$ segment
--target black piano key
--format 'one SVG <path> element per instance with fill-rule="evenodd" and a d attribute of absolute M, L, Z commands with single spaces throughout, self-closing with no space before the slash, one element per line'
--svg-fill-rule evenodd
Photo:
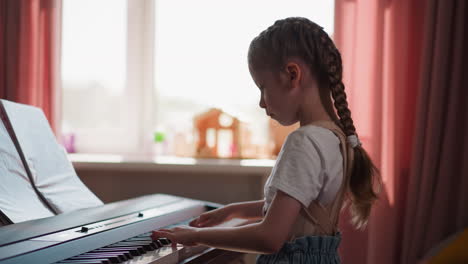
<path fill-rule="evenodd" d="M 133 249 L 137 250 L 141 253 L 143 254 L 147 252 L 148 251 L 143 248 L 144 247 L 135 246 L 131 247 L 133 246 L 117 245 L 109 245 L 111 246 L 102 247 L 104 248 L 115 249 L 113 248 L 119 249 L 117 248 Z"/>
<path fill-rule="evenodd" d="M 165 238 L 160 238 L 157 240 L 161 241 L 162 244 L 165 245 L 171 244 L 171 241 L 169 239 Z"/>
<path fill-rule="evenodd" d="M 160 246 L 154 241 L 153 241 L 148 245 L 150 245 L 155 247 L 155 249 L 160 248 Z"/>
<path fill-rule="evenodd" d="M 160 248 L 157 244 L 153 242 L 150 242 L 146 245 L 152 249 L 150 250 L 155 250 L 159 248 Z"/>
<path fill-rule="evenodd" d="M 111 257 L 115 257 L 119 258 L 120 261 L 125 261 L 129 259 L 124 254 L 117 252 L 103 252 L 95 253 L 87 252 L 89 253 L 85 253 L 78 256 L 76 257 L 100 257 L 104 258 Z"/>
<path fill-rule="evenodd" d="M 77 258 L 76 259 L 80 257 L 86 257 L 95 256 L 93 257 L 99 256 L 97 257 L 102 256 L 102 258 L 105 258 L 111 256 L 117 256 L 122 253 L 116 252 L 99 252 L 95 253 L 87 252 L 88 253 L 84 253 L 70 258 L 69 259 Z"/>
<path fill-rule="evenodd" d="M 78 256 L 77 257 L 73 257 L 68 259 L 69 260 L 95 260 L 100 259 L 98 260 L 104 259 L 110 261 L 112 263 L 121 263 L 122 261 L 117 257 L 112 256 L 108 257 L 95 257 L 91 256 L 85 257 L 87 256 L 82 257 Z"/>
<path fill-rule="evenodd" d="M 108 257 L 95 257 L 89 256 L 87 257 L 73 257 L 66 260 L 69 261 L 102 261 L 106 261 L 109 263 L 121 263 L 122 261 L 117 257 L 110 256 Z"/>
<path fill-rule="evenodd" d="M 131 259 L 133 259 L 133 255 L 129 252 L 122 252 L 122 253 L 126 258 L 130 260 Z"/>
<path fill-rule="evenodd" d="M 157 250 L 155 249 L 159 248 L 156 244 L 151 242 L 151 243 L 144 245 L 144 248 L 148 250 L 148 251 Z"/>
<path fill-rule="evenodd" d="M 60 264 L 113 264 L 107 259 L 94 259 L 92 260 L 65 260 L 57 262 L 55 263 Z"/>
<path fill-rule="evenodd" d="M 94 252 L 127 252 L 132 256 L 139 256 L 143 254 L 143 252 L 140 252 L 136 249 L 132 248 L 128 249 L 122 248 L 112 248 L 114 249 L 108 248 L 101 248 L 91 251 Z"/>
<path fill-rule="evenodd" d="M 134 254 L 128 250 L 112 250 L 108 249 L 102 250 L 97 249 L 89 252 L 87 253 L 116 253 L 121 254 L 128 258 L 129 259 L 133 258 L 133 256 L 142 255 L 140 254 L 139 254 L 137 250 L 132 250 Z"/>
<path fill-rule="evenodd" d="M 106 246 L 99 249 L 133 249 L 138 250 L 142 253 L 146 253 L 144 252 L 145 250 L 141 247 L 137 246 L 123 245 L 118 245 L 113 244 Z M 140 248 L 142 249 L 140 250 L 139 250 Z"/>
<path fill-rule="evenodd" d="M 55 264 L 112 264 L 111 262 L 107 261 L 100 261 L 92 260 L 90 261 L 81 261 L 77 262 L 79 261 L 73 262 L 69 261 L 59 262 L 55 262 Z"/>
<path fill-rule="evenodd" d="M 157 240 L 153 242 L 155 243 L 159 246 L 157 247 L 163 247 L 164 246 L 160 240 Z"/>
<path fill-rule="evenodd" d="M 152 245 L 143 245 L 143 248 L 148 251 L 152 251 L 158 248 L 157 246 L 150 244 Z"/>
<path fill-rule="evenodd" d="M 114 246 L 131 246 L 143 248 L 144 250 L 149 251 L 156 249 L 157 248 L 148 244 L 139 244 L 133 243 L 135 244 L 127 243 L 118 243 L 116 244 L 111 245 Z"/>

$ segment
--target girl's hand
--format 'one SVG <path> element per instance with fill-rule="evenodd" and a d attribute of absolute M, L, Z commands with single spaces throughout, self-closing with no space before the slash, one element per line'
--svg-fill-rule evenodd
<path fill-rule="evenodd" d="M 228 220 L 230 220 L 232 213 L 231 207 L 227 206 L 224 207 L 220 208 L 219 208 L 202 214 L 197 218 L 193 220 L 189 223 L 190 226 L 195 227 L 210 227 L 218 225 Z"/>
<path fill-rule="evenodd" d="M 153 231 L 151 237 L 153 240 L 157 240 L 159 238 L 167 238 L 172 241 L 172 246 L 176 246 L 177 242 L 186 246 L 194 246 L 198 245 L 198 238 L 197 229 L 192 227 L 186 226 L 179 226 L 169 229 L 162 229 L 155 231 Z"/>

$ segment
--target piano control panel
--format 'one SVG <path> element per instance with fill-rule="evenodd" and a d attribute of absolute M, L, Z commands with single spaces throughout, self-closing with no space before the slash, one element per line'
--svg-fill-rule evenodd
<path fill-rule="evenodd" d="M 189 200 L 183 200 L 178 203 L 165 205 L 161 207 L 144 210 L 142 212 L 134 213 L 127 215 L 108 220 L 101 221 L 75 228 L 31 239 L 34 241 L 46 241 L 61 242 L 82 237 L 88 236 L 130 224 L 135 224 L 150 219 L 171 214 L 188 207 L 193 206 L 193 201 Z M 198 211 L 201 215 L 203 212 L 200 207 Z"/>

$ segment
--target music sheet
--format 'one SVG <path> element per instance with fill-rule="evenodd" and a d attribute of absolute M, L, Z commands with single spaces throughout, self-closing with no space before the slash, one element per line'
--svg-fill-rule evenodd
<path fill-rule="evenodd" d="M 96 206 L 103 205 L 102 201 L 87 188 L 78 177 L 64 149 L 57 141 L 42 110 L 34 107 L 2 100 L 28 164 L 37 188 L 55 209 L 60 213 Z M 0 123 L 0 209 L 15 223 L 54 215 L 40 201 L 32 187 L 19 155 L 3 123 Z"/>

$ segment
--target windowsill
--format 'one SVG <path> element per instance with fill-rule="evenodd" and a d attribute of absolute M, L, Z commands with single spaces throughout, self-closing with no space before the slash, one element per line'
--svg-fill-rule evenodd
<path fill-rule="evenodd" d="M 205 159 L 189 158 L 170 156 L 149 156 L 127 155 L 101 154 L 86 154 L 76 153 L 67 155 L 76 170 L 124 170 L 147 171 L 164 171 L 187 172 L 208 172 L 254 174 L 260 174 L 265 175 L 270 173 L 275 161 L 270 159 Z"/>

